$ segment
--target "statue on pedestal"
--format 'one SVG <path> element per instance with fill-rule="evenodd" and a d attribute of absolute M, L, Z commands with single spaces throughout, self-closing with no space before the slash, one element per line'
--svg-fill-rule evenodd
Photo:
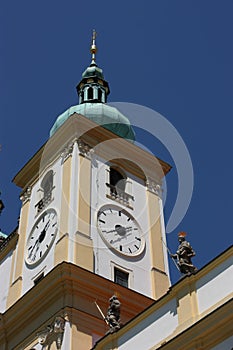
<path fill-rule="evenodd" d="M 120 329 L 121 325 L 120 324 L 120 308 L 121 304 L 116 295 L 113 295 L 109 300 L 110 305 L 109 306 L 107 311 L 106 320 L 110 328 L 108 332 L 108 333 L 112 333 L 119 329 Z"/>
<path fill-rule="evenodd" d="M 178 233 L 178 240 L 180 244 L 179 245 L 176 254 L 170 254 L 171 257 L 177 260 L 177 264 L 181 273 L 188 275 L 195 274 L 193 273 L 197 272 L 197 268 L 192 264 L 191 258 L 195 256 L 195 253 L 190 244 L 186 239 L 186 232 L 182 232 L 184 231 Z"/>

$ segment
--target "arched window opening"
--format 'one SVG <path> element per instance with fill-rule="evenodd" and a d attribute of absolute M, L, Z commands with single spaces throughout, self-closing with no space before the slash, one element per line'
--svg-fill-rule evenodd
<path fill-rule="evenodd" d="M 41 187 L 39 191 L 41 193 L 42 191 L 42 196 L 43 196 L 36 205 L 35 207 L 37 207 L 37 213 L 41 212 L 52 200 L 52 192 L 54 187 L 53 182 L 53 177 L 54 175 L 52 170 L 50 170 L 44 177 L 41 183 Z"/>
<path fill-rule="evenodd" d="M 119 171 L 115 168 L 114 167 L 110 167 L 110 188 L 111 194 L 120 195 L 124 192 L 125 192 L 126 180 L 126 176 L 125 176 Z"/>
<path fill-rule="evenodd" d="M 108 170 L 107 168 L 108 176 L 108 183 L 106 183 L 106 185 L 108 189 L 106 194 L 107 198 L 117 201 L 126 205 L 129 207 L 132 207 L 134 199 L 134 197 L 132 194 L 132 183 L 121 169 L 115 166 L 110 166 Z"/>
<path fill-rule="evenodd" d="M 102 91 L 99 87 L 98 92 L 98 101 L 102 102 Z"/>
<path fill-rule="evenodd" d="M 88 100 L 92 100 L 93 98 L 93 89 L 94 88 L 90 87 L 88 89 Z"/>
<path fill-rule="evenodd" d="M 43 189 L 44 193 L 44 197 L 50 194 L 51 194 L 51 193 L 53 186 L 53 172 L 51 169 L 45 176 L 42 181 L 41 184 L 41 188 Z"/>
<path fill-rule="evenodd" d="M 80 94 L 80 103 L 83 103 L 84 99 L 84 91 L 82 90 Z"/>

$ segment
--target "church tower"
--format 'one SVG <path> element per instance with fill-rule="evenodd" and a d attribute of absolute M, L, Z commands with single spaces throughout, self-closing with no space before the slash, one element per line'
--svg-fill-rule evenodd
<path fill-rule="evenodd" d="M 41 349 L 41 344 L 59 344 L 55 334 L 47 336 L 46 340 L 33 340 L 32 334 L 42 334 L 47 321 L 53 322 L 53 330 L 60 316 L 64 322 L 69 324 L 69 329 L 60 329 L 63 338 L 60 345 L 62 349 L 71 349 L 77 340 L 83 344 L 82 349 L 89 349 L 95 338 L 104 335 L 104 327 L 93 304 L 93 300 L 99 299 L 103 307 L 111 293 L 117 291 L 125 306 L 126 321 L 152 303 L 151 299 L 158 299 L 168 291 L 170 284 L 167 255 L 162 242 L 166 240 L 165 234 L 161 194 L 162 179 L 170 170 L 170 166 L 134 144 L 135 133 L 127 117 L 115 108 L 107 105 L 107 97 L 110 91 L 109 86 L 96 62 L 96 33 L 93 32 L 91 47 L 91 64 L 84 72 L 77 88 L 79 104 L 71 107 L 57 118 L 51 130 L 49 139 L 15 176 L 14 183 L 22 189 L 21 199 L 22 203 L 18 232 L 18 240 L 12 250 L 10 257 L 10 273 L 7 282 L 9 286 L 1 302 L 3 311 L 15 308 L 31 295 L 30 305 L 40 300 L 42 309 L 39 317 L 34 315 L 34 326 L 24 328 L 25 337 L 21 337 L 21 343 L 16 340 L 14 344 L 22 344 L 15 349 Z M 34 312 L 30 309 L 29 314 Z"/>

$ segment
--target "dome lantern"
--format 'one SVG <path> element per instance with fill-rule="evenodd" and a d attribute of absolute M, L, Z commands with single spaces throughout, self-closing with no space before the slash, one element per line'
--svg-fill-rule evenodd
<path fill-rule="evenodd" d="M 97 66 L 96 61 L 97 46 L 96 45 L 96 36 L 97 34 L 95 30 L 93 30 L 92 41 L 90 50 L 92 57 L 91 63 L 89 67 L 84 71 L 82 75 L 82 79 L 76 88 L 79 98 L 79 102 L 80 104 L 88 102 L 105 103 L 107 102 L 107 96 L 110 92 L 108 82 L 104 80 L 103 70 Z"/>
<path fill-rule="evenodd" d="M 58 116 L 50 131 L 50 137 L 52 137 L 56 132 L 66 121 L 74 113 L 80 114 L 92 121 L 122 138 L 123 138 L 131 142 L 135 142 L 135 133 L 127 117 L 122 114 L 117 108 L 107 105 L 107 96 L 110 92 L 108 82 L 104 80 L 103 72 L 102 69 L 97 66 L 96 61 L 96 55 L 97 51 L 96 42 L 96 33 L 93 29 L 92 41 L 90 50 L 91 54 L 91 65 L 82 73 L 82 79 L 76 88 L 79 96 L 79 104 L 68 109 L 65 112 Z"/>

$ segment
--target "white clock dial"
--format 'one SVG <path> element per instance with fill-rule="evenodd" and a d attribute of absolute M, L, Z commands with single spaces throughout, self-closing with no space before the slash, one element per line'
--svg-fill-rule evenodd
<path fill-rule="evenodd" d="M 29 236 L 27 241 L 26 252 L 26 262 L 30 265 L 34 265 L 38 263 L 46 256 L 54 241 L 56 236 L 58 224 L 57 219 L 57 212 L 53 209 L 48 209 L 40 216 L 34 225 Z"/>
<path fill-rule="evenodd" d="M 108 205 L 110 206 L 105 206 L 101 209 L 99 211 L 97 215 L 97 225 L 100 233 L 104 240 L 110 247 L 114 249 L 118 252 L 124 255 L 130 256 L 134 256 L 139 255 L 143 251 L 145 244 L 140 227 L 134 218 L 125 210 L 119 207 Z"/>

